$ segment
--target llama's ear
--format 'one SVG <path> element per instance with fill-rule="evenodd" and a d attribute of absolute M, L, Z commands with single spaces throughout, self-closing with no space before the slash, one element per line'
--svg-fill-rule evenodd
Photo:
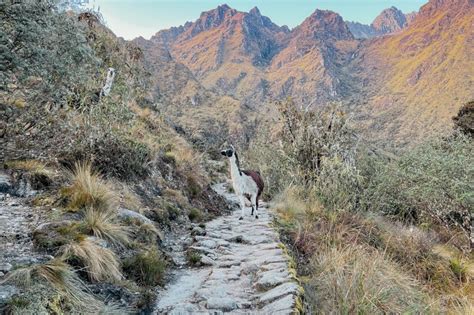
<path fill-rule="evenodd" d="M 235 149 L 233 145 L 231 144 L 230 146 L 235 153 Z"/>

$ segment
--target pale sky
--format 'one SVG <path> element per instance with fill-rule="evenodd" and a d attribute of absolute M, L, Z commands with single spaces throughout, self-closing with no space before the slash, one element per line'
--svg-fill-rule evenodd
<path fill-rule="evenodd" d="M 159 30 L 181 25 L 188 21 L 193 21 L 197 19 L 201 12 L 216 8 L 218 5 L 226 3 L 231 7 L 241 11 L 248 11 L 255 6 L 259 8 L 262 15 L 268 16 L 273 22 L 279 25 L 286 25 L 292 28 L 298 25 L 316 9 L 327 9 L 337 12 L 346 20 L 370 24 L 373 20 L 383 9 L 394 6 L 406 13 L 418 10 L 427 0 L 289 0 L 153 0 L 89 0 L 91 5 L 100 6 L 100 11 L 104 17 L 108 26 L 119 36 L 130 39 L 140 36 L 149 38 Z"/>

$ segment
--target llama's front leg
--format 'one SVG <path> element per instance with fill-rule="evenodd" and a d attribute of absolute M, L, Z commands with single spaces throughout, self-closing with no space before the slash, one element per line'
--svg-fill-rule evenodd
<path fill-rule="evenodd" d="M 239 219 L 239 220 L 243 220 L 245 209 L 245 199 L 243 195 L 239 195 L 240 202 L 241 206 L 241 215 Z"/>
<path fill-rule="evenodd" d="M 258 199 L 257 195 L 253 195 L 251 198 L 252 208 L 252 215 L 253 213 L 254 207 L 255 209 L 255 218 L 258 219 L 258 202 L 257 197 Z"/>

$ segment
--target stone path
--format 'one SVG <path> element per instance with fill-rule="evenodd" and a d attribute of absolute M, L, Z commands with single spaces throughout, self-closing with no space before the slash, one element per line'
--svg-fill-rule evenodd
<path fill-rule="evenodd" d="M 26 206 L 23 198 L 11 196 L 6 192 L 10 184 L 10 177 L 0 171 L 0 273 L 8 270 L 1 270 L 6 265 L 22 265 L 36 262 L 44 256 L 34 251 L 32 239 L 32 231 L 44 218 L 42 217 L 44 213 L 37 208 Z"/>
<path fill-rule="evenodd" d="M 240 211 L 234 211 L 231 215 L 220 217 L 207 223 L 204 235 L 194 237 L 195 241 L 190 248 L 200 253 L 204 267 L 177 270 L 176 278 L 163 291 L 159 293 L 155 310 L 155 314 L 219 314 L 227 313 L 232 314 L 293 314 L 298 300 L 299 287 L 289 270 L 289 259 L 280 246 L 277 233 L 271 227 L 272 217 L 263 205 L 257 220 L 250 216 L 250 208 L 243 221 L 239 221 Z M 225 184 L 215 185 L 215 190 L 225 196 L 231 202 L 235 202 L 235 196 L 227 193 Z"/>
<path fill-rule="evenodd" d="M 43 261 L 49 257 L 34 250 L 32 238 L 32 230 L 44 220 L 43 213 L 36 208 L 32 208 L 24 205 L 24 199 L 12 196 L 5 192 L 9 189 L 10 181 L 8 176 L 0 172 L 0 304 L 12 296 L 16 291 L 15 287 L 8 285 L 1 284 L 4 275 L 16 266 L 28 265 Z"/>

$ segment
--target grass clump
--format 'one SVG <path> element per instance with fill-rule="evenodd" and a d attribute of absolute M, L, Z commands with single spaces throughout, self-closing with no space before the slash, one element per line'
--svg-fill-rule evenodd
<path fill-rule="evenodd" d="M 97 210 L 107 212 L 112 208 L 115 202 L 115 195 L 105 180 L 97 173 L 92 170 L 92 166 L 90 162 L 80 162 L 76 163 L 73 171 L 69 174 L 73 184 L 64 191 L 69 200 L 68 206 L 71 210 L 75 211 L 89 207 L 92 207 Z"/>
<path fill-rule="evenodd" d="M 192 266 L 196 266 L 200 264 L 201 262 L 202 257 L 200 253 L 194 250 L 187 250 L 186 253 L 186 259 L 188 263 Z"/>
<path fill-rule="evenodd" d="M 32 174 L 43 175 L 49 177 L 54 175 L 54 172 L 49 168 L 48 168 L 46 164 L 40 161 L 36 160 L 14 160 L 12 161 L 7 161 L 5 164 L 6 168 L 10 169 L 23 170 L 28 172 Z"/>
<path fill-rule="evenodd" d="M 433 232 L 425 231 L 414 226 L 407 226 L 382 216 L 369 213 L 356 213 L 348 211 L 331 211 L 323 207 L 314 193 L 307 194 L 304 190 L 291 189 L 278 199 L 274 207 L 278 214 L 278 223 L 283 237 L 293 250 L 299 264 L 298 267 L 308 299 L 314 310 L 327 310 L 335 309 L 337 313 L 406 313 L 421 313 L 441 311 L 445 309 L 447 302 L 430 306 L 435 300 L 427 297 L 425 292 L 429 292 L 441 299 L 448 295 L 457 293 L 464 282 L 462 264 L 444 259 L 435 253 L 434 248 L 436 238 Z M 456 294 L 455 299 L 462 298 L 466 293 Z"/>
<path fill-rule="evenodd" d="M 97 242 L 89 239 L 84 239 L 82 241 L 65 245 L 60 248 L 60 252 L 65 260 L 82 265 L 90 280 L 95 282 L 104 281 L 116 282 L 123 278 L 120 268 L 120 263 L 116 255 L 109 249 L 101 247 Z"/>
<path fill-rule="evenodd" d="M 18 311 L 18 313 L 28 313 L 27 307 L 35 307 L 32 311 L 36 312 L 37 303 L 33 303 L 35 296 L 40 295 L 40 299 L 47 299 L 43 303 L 49 305 L 53 303 L 54 298 L 61 300 L 62 306 L 80 312 L 98 312 L 102 305 L 102 303 L 94 298 L 88 291 L 85 285 L 79 278 L 69 265 L 62 260 L 57 258 L 45 263 L 17 269 L 9 274 L 3 283 L 12 283 L 21 287 L 26 291 L 27 295 L 15 298 L 10 305 L 13 312 Z M 25 303 L 24 298 L 28 297 L 28 303 Z M 41 303 L 40 307 L 45 307 Z"/>
<path fill-rule="evenodd" d="M 397 266 L 377 252 L 370 253 L 366 249 L 353 246 L 348 246 L 343 248 L 328 248 L 319 252 L 312 259 L 313 272 L 306 284 L 306 291 L 315 311 L 323 313 L 335 313 L 342 314 L 355 313 L 359 314 L 402 313 L 430 313 L 429 304 L 418 283 L 413 279 L 403 273 Z"/>
<path fill-rule="evenodd" d="M 129 244 L 130 242 L 129 236 L 130 232 L 128 228 L 115 222 L 116 218 L 116 213 L 112 211 L 98 211 L 91 207 L 90 207 L 85 210 L 81 226 L 84 233 L 91 234 L 99 238 L 106 240 L 117 247 L 123 247 Z"/>
<path fill-rule="evenodd" d="M 466 267 L 460 259 L 456 258 L 452 258 L 449 265 L 452 271 L 461 282 L 462 282 L 466 281 L 467 277 L 467 269 Z"/>
<path fill-rule="evenodd" d="M 155 249 L 151 249 L 149 250 L 143 251 L 132 257 L 127 259 L 123 263 L 123 267 L 124 271 L 130 278 L 143 285 L 152 286 L 158 285 L 162 283 L 165 270 L 166 270 L 166 262 L 160 253 Z"/>

